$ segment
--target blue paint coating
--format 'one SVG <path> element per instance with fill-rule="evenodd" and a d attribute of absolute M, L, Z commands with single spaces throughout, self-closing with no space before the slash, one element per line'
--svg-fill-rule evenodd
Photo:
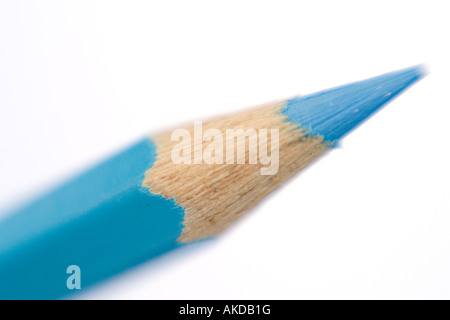
<path fill-rule="evenodd" d="M 67 266 L 78 265 L 81 269 L 81 284 L 83 288 L 178 246 L 176 242 L 181 233 L 184 210 L 172 201 L 151 193 L 141 186 L 145 172 L 154 164 L 156 151 L 154 143 L 147 138 L 132 147 L 42 198 L 20 210 L 0 223 L 0 299 L 47 299 L 60 298 L 74 292 L 66 288 L 66 281 L 70 274 L 66 274 Z"/>
<path fill-rule="evenodd" d="M 286 106 L 281 112 L 287 116 L 290 121 L 295 123 L 306 129 L 309 134 L 313 136 L 320 135 L 324 137 L 324 140 L 332 143 L 338 140 L 357 126 L 386 103 L 412 84 L 421 78 L 424 74 L 422 67 L 415 67 L 390 73 L 363 81 L 354 83 L 302 97 L 297 97 L 287 101 Z"/>

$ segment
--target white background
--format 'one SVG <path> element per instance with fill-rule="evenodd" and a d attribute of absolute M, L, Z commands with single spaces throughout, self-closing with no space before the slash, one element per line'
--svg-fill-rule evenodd
<path fill-rule="evenodd" d="M 449 125 L 450 25 L 448 1 L 67 1 L 34 1 L 0 0 L 0 204 L 3 208 L 36 194 L 113 153 L 146 134 L 179 124 L 210 117 L 298 94 L 305 94 L 425 62 L 431 74 L 405 93 L 342 141 L 341 146 L 304 171 L 242 219 L 220 237 L 165 255 L 84 293 L 80 298 L 223 298 L 227 299 L 326 298 L 450 298 L 450 176 Z"/>

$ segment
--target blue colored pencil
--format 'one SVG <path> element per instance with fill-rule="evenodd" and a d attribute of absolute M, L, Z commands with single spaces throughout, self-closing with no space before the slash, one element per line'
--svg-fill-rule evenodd
<path fill-rule="evenodd" d="M 422 77 L 424 73 L 420 67 L 414 67 L 302 97 L 297 97 L 206 122 L 200 128 L 195 125 L 178 131 L 174 130 L 141 141 L 75 179 L 64 184 L 46 195 L 9 214 L 0 224 L 0 299 L 47 299 L 62 298 L 73 293 L 69 277 L 73 270 L 81 272 L 81 286 L 84 288 L 170 250 L 198 240 L 214 236 L 231 224 L 256 203 L 297 172 L 334 146 L 336 142 L 406 88 Z M 251 132 L 257 132 L 258 142 L 263 142 L 266 133 L 266 161 L 251 148 Z M 249 146 L 241 156 L 229 156 L 227 152 L 247 145 L 247 141 Z M 225 133 L 227 129 L 243 130 L 245 136 L 230 136 Z M 224 141 L 216 141 L 221 133 L 226 137 Z M 268 161 L 269 154 L 279 156 Z M 210 157 L 202 159 L 209 152 Z"/>

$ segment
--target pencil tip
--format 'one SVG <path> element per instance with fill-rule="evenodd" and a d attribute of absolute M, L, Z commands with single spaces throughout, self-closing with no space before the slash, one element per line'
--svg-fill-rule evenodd
<path fill-rule="evenodd" d="M 334 142 L 338 140 L 356 127 L 385 104 L 411 85 L 426 75 L 426 71 L 424 65 L 420 65 L 409 68 L 389 73 L 373 78 L 327 90 L 306 96 L 298 97 L 288 100 L 282 113 L 286 115 L 290 121 L 298 124 L 308 131 L 312 135 L 322 135 L 325 141 Z"/>

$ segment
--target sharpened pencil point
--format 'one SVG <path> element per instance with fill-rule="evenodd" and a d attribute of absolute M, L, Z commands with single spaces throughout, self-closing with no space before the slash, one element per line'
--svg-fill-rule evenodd
<path fill-rule="evenodd" d="M 304 128 L 311 135 L 319 135 L 323 136 L 325 141 L 334 142 L 338 140 L 356 127 L 362 122 L 405 89 L 423 77 L 426 73 L 423 66 L 415 66 L 410 68 L 386 74 L 366 80 L 323 91 L 303 97 L 296 97 L 287 101 L 286 106 L 282 112 L 287 116 L 290 121 L 298 124 Z"/>
<path fill-rule="evenodd" d="M 215 236 L 224 230 L 256 204 L 294 175 L 329 150 L 333 143 L 355 127 L 384 104 L 425 74 L 421 68 L 415 67 L 303 97 L 282 101 L 207 121 L 198 129 L 196 125 L 168 131 L 143 139 L 134 145 L 32 202 L 24 205 L 0 223 L 0 299 L 47 299 L 60 298 L 73 293 L 72 289 L 85 288 L 149 259 L 187 243 Z M 200 162 L 191 163 L 191 150 L 194 150 L 194 161 L 197 147 L 200 147 Z M 78 270 L 78 288 L 72 281 L 71 270 Z M 180 158 L 185 157 L 179 162 L 174 160 L 174 154 Z M 270 129 L 270 148 L 267 144 Z M 311 135 L 305 140 L 305 131 Z M 200 140 L 195 137 L 200 130 Z"/>

